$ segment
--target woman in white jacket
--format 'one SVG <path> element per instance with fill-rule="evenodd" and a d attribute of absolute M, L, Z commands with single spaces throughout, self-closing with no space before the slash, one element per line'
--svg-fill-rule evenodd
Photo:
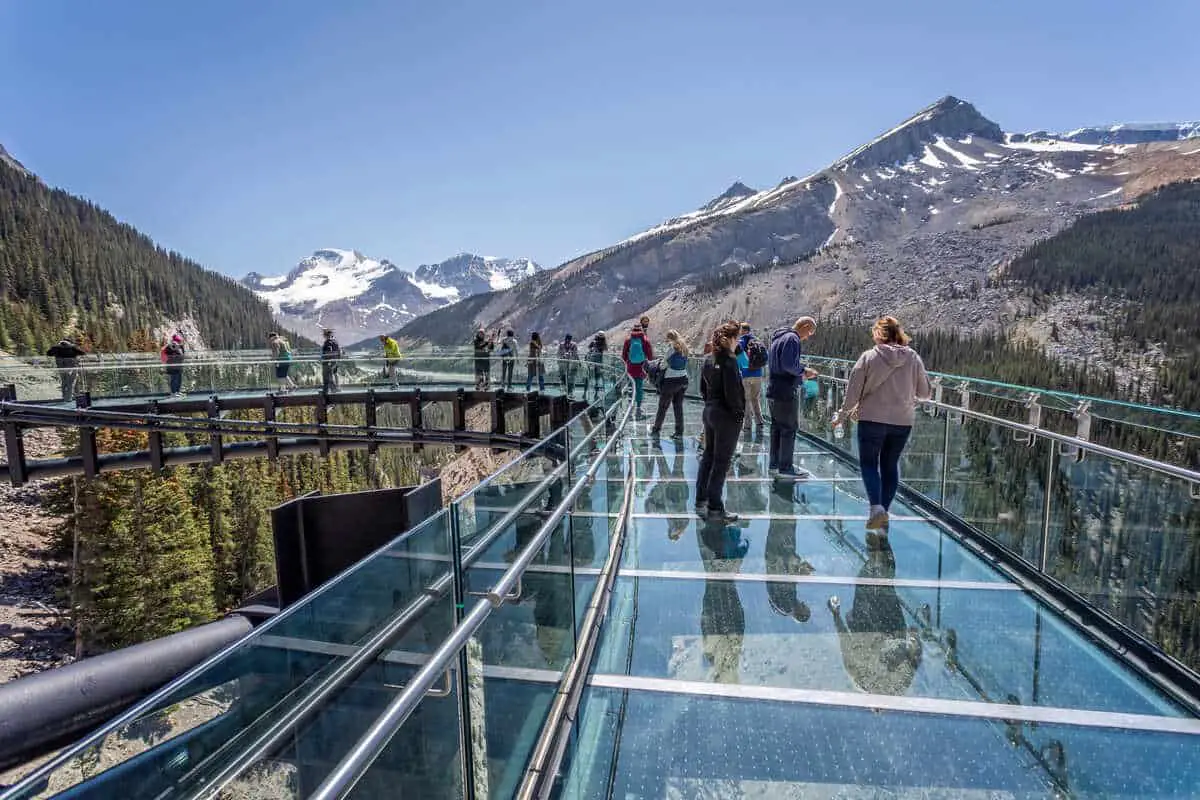
<path fill-rule="evenodd" d="M 931 388 L 924 364 L 919 355 L 908 346 L 910 340 L 895 317 L 886 316 L 878 319 L 872 329 L 875 346 L 860 356 L 850 375 L 842 408 L 834 415 L 833 423 L 836 428 L 848 419 L 857 421 L 860 467 L 864 486 L 870 502 L 870 515 L 866 527 L 872 531 L 888 526 L 888 511 L 899 486 L 899 460 L 910 435 L 915 418 L 915 402 L 931 398 Z"/>

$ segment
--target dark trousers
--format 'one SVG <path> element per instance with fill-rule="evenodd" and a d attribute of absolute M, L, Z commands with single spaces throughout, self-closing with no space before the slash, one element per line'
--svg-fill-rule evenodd
<path fill-rule="evenodd" d="M 179 393 L 181 391 L 182 379 L 182 370 L 177 368 L 173 369 L 168 368 L 167 373 L 170 393 L 175 394 Z"/>
<path fill-rule="evenodd" d="M 322 371 L 323 391 L 327 393 L 332 390 L 336 390 L 338 386 L 338 372 L 337 374 L 338 365 L 332 361 L 326 361 L 322 363 Z"/>
<path fill-rule="evenodd" d="M 674 432 L 676 436 L 682 436 L 684 428 L 683 419 L 683 404 L 688 383 L 687 377 L 663 379 L 659 389 L 657 410 L 651 433 L 659 433 L 663 425 L 668 407 L 673 407 L 675 426 Z"/>
<path fill-rule="evenodd" d="M 603 379 L 602 368 L 600 364 L 594 362 L 590 362 L 585 373 L 584 389 L 585 396 L 588 390 L 589 381 L 592 386 L 596 397 L 600 395 L 603 390 Z"/>
<path fill-rule="evenodd" d="M 793 469 L 794 446 L 799 422 L 799 399 L 796 391 L 792 389 L 788 396 L 769 399 L 769 410 L 771 417 L 771 425 L 769 455 L 769 468 L 785 470 Z"/>
<path fill-rule="evenodd" d="M 532 385 L 535 375 L 538 379 L 539 391 L 545 391 L 545 371 L 544 367 L 540 362 L 534 363 L 530 362 L 527 366 L 527 377 L 526 392 L 532 390 Z"/>
<path fill-rule="evenodd" d="M 477 388 L 483 390 L 489 388 L 490 380 L 490 361 L 481 361 L 477 359 L 475 363 L 475 380 Z"/>
<path fill-rule="evenodd" d="M 576 378 L 576 368 L 574 364 L 567 362 L 560 365 L 560 381 L 566 395 L 572 395 Z"/>
<path fill-rule="evenodd" d="M 857 426 L 860 468 L 864 485 L 870 504 L 889 508 L 896 494 L 899 483 L 899 460 L 912 430 L 911 426 L 901 426 L 861 420 Z"/>
<path fill-rule="evenodd" d="M 60 371 L 60 387 L 63 401 L 71 401 L 75 397 L 78 374 L 77 370 L 72 368 L 62 368 Z"/>
<path fill-rule="evenodd" d="M 501 383 L 504 389 L 510 389 L 513 381 L 513 376 L 515 363 L 515 359 L 503 359 L 501 363 L 502 372 Z"/>
<path fill-rule="evenodd" d="M 707 503 L 709 509 L 718 512 L 724 511 L 723 493 L 727 474 L 740 434 L 742 420 L 721 407 L 709 404 L 705 406 L 703 414 L 705 445 L 701 458 L 697 479 L 696 504 Z"/>

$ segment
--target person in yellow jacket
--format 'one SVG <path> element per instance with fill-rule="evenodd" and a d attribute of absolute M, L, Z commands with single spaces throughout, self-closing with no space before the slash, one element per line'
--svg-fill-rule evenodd
<path fill-rule="evenodd" d="M 393 388 L 399 387 L 399 381 L 397 368 L 401 355 L 398 342 L 393 338 L 386 335 L 380 335 L 379 339 L 383 347 L 385 362 L 385 373 L 390 380 Z"/>

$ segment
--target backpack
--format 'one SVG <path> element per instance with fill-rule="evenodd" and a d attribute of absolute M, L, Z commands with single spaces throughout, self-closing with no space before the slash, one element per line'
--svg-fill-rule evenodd
<path fill-rule="evenodd" d="M 643 364 L 646 360 L 645 351 L 641 337 L 632 337 L 630 341 L 628 356 L 628 360 L 630 364 Z"/>
<path fill-rule="evenodd" d="M 646 363 L 645 368 L 647 378 L 653 388 L 659 388 L 663 379 L 664 371 L 661 360 L 655 360 Z"/>
<path fill-rule="evenodd" d="M 749 367 L 751 369 L 761 369 L 767 366 L 768 360 L 768 351 L 764 344 L 756 338 L 752 338 L 747 343 L 747 352 Z"/>
<path fill-rule="evenodd" d="M 669 356 L 667 360 L 667 366 L 673 370 L 685 370 L 687 366 L 687 357 L 675 349 Z"/>

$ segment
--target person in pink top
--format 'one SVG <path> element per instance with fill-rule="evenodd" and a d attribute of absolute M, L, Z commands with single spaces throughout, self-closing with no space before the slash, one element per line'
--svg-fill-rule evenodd
<path fill-rule="evenodd" d="M 653 349 L 643 330 L 640 322 L 633 325 L 631 333 L 624 341 L 622 352 L 622 359 L 626 366 L 627 374 L 633 379 L 635 390 L 634 395 L 636 418 L 643 419 L 643 414 L 641 409 L 644 395 L 644 383 L 646 376 L 646 363 L 654 358 Z"/>
<path fill-rule="evenodd" d="M 862 354 L 852 369 L 842 407 L 832 418 L 835 428 L 848 420 L 856 420 L 861 474 L 870 505 L 870 515 L 866 526 L 869 531 L 888 527 L 888 511 L 897 491 L 899 482 L 899 460 L 914 425 L 916 401 L 930 399 L 932 390 L 922 359 L 908 344 L 910 340 L 895 317 L 885 316 L 878 319 L 872 329 L 875 346 Z"/>

